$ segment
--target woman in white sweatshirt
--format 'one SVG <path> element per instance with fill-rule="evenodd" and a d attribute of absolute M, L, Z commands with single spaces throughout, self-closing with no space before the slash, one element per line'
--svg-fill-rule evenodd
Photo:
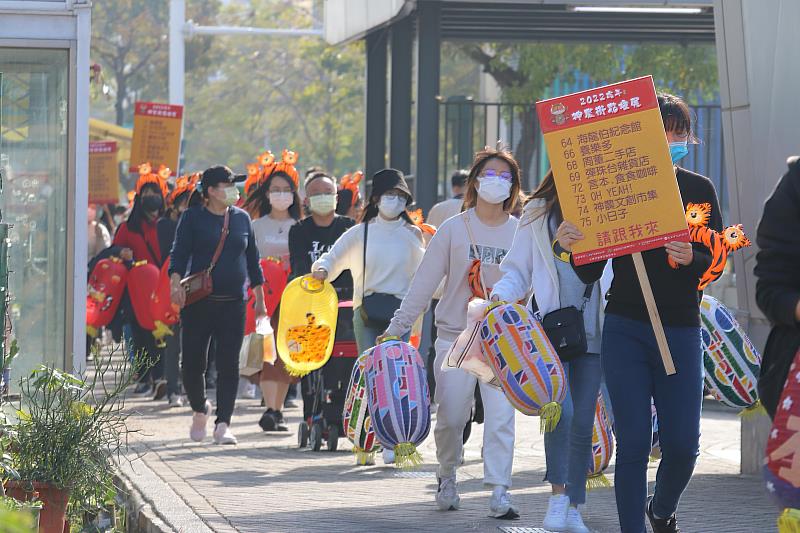
<path fill-rule="evenodd" d="M 571 306 L 582 310 L 587 340 L 587 352 L 562 363 L 569 379 L 568 393 L 562 407 L 561 419 L 555 430 L 545 434 L 545 444 L 547 471 L 546 478 L 551 484 L 552 493 L 543 526 L 547 530 L 575 533 L 588 533 L 577 507 L 585 502 L 587 468 L 591 455 L 592 435 L 595 407 L 601 380 L 600 351 L 601 342 L 602 296 L 607 290 L 610 283 L 610 268 L 602 280 L 589 286 L 582 283 L 571 267 L 569 253 L 563 253 L 554 244 L 556 231 L 563 219 L 551 170 L 526 204 L 510 250 L 499 267 L 504 277 L 493 287 L 492 300 L 516 301 L 533 292 L 533 298 L 540 318 L 555 310 Z"/>
<path fill-rule="evenodd" d="M 460 502 L 456 485 L 456 470 L 461 460 L 463 431 L 471 410 L 476 381 L 474 376 L 457 368 L 443 373 L 440 366 L 454 341 L 465 328 L 468 303 L 473 297 L 487 298 L 491 285 L 501 278 L 499 265 L 511 246 L 517 220 L 508 214 L 515 208 L 520 188 L 520 169 L 510 152 L 487 149 L 477 153 L 467 181 L 464 202 L 464 212 L 444 222 L 430 242 L 409 290 L 384 336 L 399 336 L 409 331 L 414 321 L 428 306 L 434 293 L 442 280 L 446 278 L 443 293 L 435 312 L 435 323 L 438 329 L 434 367 L 436 381 L 435 400 L 438 405 L 435 431 L 439 482 L 436 501 L 441 510 L 457 510 Z M 507 491 L 510 487 L 514 445 L 514 409 L 501 392 L 481 382 L 481 393 L 486 413 L 484 435 L 484 484 L 493 489 L 489 513 L 496 518 L 514 518 L 519 515 Z M 474 294 L 468 280 L 468 272 L 477 261 L 487 285 L 482 294 Z"/>
<path fill-rule="evenodd" d="M 406 211 L 406 206 L 412 202 L 411 192 L 401 172 L 394 169 L 383 169 L 375 174 L 372 179 L 370 198 L 360 223 L 346 231 L 334 244 L 330 251 L 321 256 L 312 266 L 312 275 L 319 280 L 336 279 L 343 270 L 351 270 L 354 286 L 353 303 L 354 311 L 353 325 L 359 352 L 364 351 L 375 345 L 376 337 L 382 333 L 406 293 L 424 253 L 421 231 L 414 225 Z M 362 306 L 363 298 L 377 295 L 388 308 L 380 309 L 381 313 L 368 316 Z M 382 321 L 380 314 L 384 314 L 386 320 Z"/>

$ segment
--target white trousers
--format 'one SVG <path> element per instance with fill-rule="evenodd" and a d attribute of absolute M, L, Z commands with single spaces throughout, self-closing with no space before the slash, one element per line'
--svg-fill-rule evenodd
<path fill-rule="evenodd" d="M 444 372 L 440 368 L 452 343 L 438 338 L 435 343 L 436 358 L 434 364 L 434 370 L 436 382 L 435 400 L 438 405 L 436 424 L 434 430 L 437 458 L 439 464 L 438 475 L 442 478 L 455 476 L 456 470 L 460 463 L 463 444 L 463 431 L 470 415 L 477 378 L 463 370 L 455 369 Z M 489 486 L 501 485 L 510 488 L 513 460 L 515 433 L 515 411 L 502 392 L 481 382 L 480 389 L 485 414 L 483 446 L 484 470 L 484 485 Z"/>

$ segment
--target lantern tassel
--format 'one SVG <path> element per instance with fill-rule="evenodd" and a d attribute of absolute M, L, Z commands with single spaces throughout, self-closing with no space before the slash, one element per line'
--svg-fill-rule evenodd
<path fill-rule="evenodd" d="M 562 409 L 560 404 L 556 402 L 550 402 L 542 406 L 539 413 L 540 419 L 540 432 L 545 433 L 552 432 L 558 424 L 560 420 Z"/>
<path fill-rule="evenodd" d="M 399 469 L 404 470 L 412 469 L 422 464 L 423 460 L 421 455 L 417 449 L 415 444 L 410 442 L 398 443 L 394 448 L 395 456 L 395 464 Z"/>
<path fill-rule="evenodd" d="M 601 472 L 600 473 L 591 475 L 587 478 L 586 487 L 586 491 L 591 491 L 596 489 L 605 488 L 611 487 L 611 483 L 607 476 Z"/>
<path fill-rule="evenodd" d="M 757 400 L 754 404 L 746 408 L 739 413 L 739 417 L 743 420 L 751 420 L 756 417 L 762 414 L 767 414 L 766 411 L 761 402 L 761 400 Z"/>
<path fill-rule="evenodd" d="M 370 464 L 374 464 L 375 460 L 375 451 L 367 451 L 357 446 L 353 446 L 353 452 L 356 456 L 357 464 L 364 466 Z"/>
<path fill-rule="evenodd" d="M 87 336 L 91 337 L 93 339 L 97 338 L 99 331 L 98 333 L 98 328 L 95 327 L 90 325 L 87 325 L 86 330 Z"/>
<path fill-rule="evenodd" d="M 800 509 L 790 508 L 786 508 L 779 517 L 777 523 L 779 533 L 800 533 Z"/>

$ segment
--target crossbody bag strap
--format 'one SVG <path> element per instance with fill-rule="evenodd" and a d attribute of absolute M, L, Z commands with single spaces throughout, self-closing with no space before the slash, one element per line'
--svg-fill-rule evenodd
<path fill-rule="evenodd" d="M 462 215 L 465 224 L 472 249 L 474 254 L 476 258 L 479 262 L 479 280 L 484 296 L 488 297 L 490 296 L 487 291 L 485 282 L 483 274 L 483 270 L 480 255 L 472 233 L 467 212 L 465 211 Z"/>
<path fill-rule="evenodd" d="M 583 303 L 581 307 L 581 311 L 583 311 L 588 304 L 589 300 L 590 302 L 592 292 L 595 284 L 593 283 L 591 284 L 587 284 L 583 295 Z"/>
<path fill-rule="evenodd" d="M 212 259 L 208 269 L 209 274 L 213 270 L 219 259 L 221 255 L 224 245 L 226 239 L 229 232 L 229 225 L 230 207 L 225 212 L 223 225 L 219 241 Z"/>

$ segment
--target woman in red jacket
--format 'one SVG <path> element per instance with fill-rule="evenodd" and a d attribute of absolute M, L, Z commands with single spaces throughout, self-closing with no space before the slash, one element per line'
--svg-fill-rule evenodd
<path fill-rule="evenodd" d="M 164 199 L 168 191 L 166 182 L 160 175 L 150 172 L 149 164 L 140 169 L 140 177 L 136 185 L 136 194 L 131 212 L 127 220 L 118 227 L 113 244 L 122 248 L 121 258 L 126 261 L 146 261 L 160 268 L 163 262 L 157 234 L 157 222 L 164 212 Z M 139 325 L 132 312 L 129 321 L 132 332 L 134 352 L 148 358 L 151 365 L 139 378 L 134 394 L 145 395 L 154 392 L 156 400 L 166 394 L 166 383 L 163 379 L 163 368 L 161 352 L 156 346 L 152 333 Z"/>

